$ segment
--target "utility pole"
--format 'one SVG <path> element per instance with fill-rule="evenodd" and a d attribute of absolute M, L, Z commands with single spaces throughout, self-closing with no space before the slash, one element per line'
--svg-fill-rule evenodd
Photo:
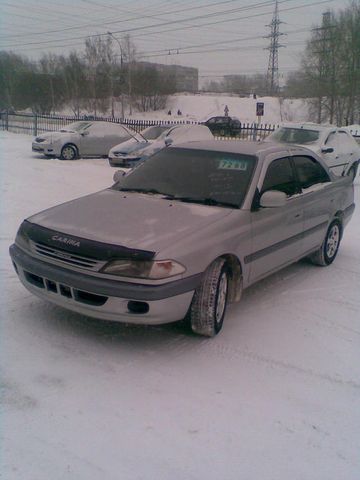
<path fill-rule="evenodd" d="M 123 52 L 122 47 L 120 41 L 111 33 L 113 32 L 108 31 L 107 34 L 113 39 L 117 42 L 120 50 L 120 59 L 121 73 L 121 77 L 123 74 Z M 121 118 L 124 119 L 124 98 L 123 89 L 121 86 Z M 114 103 L 112 103 L 112 115 L 114 116 L 113 108 L 113 104 Z M 113 99 L 112 100 L 112 101 L 113 102 Z"/>
<path fill-rule="evenodd" d="M 279 1 L 275 0 L 275 7 L 273 17 L 271 23 L 266 27 L 270 27 L 271 33 L 263 38 L 270 38 L 270 45 L 265 49 L 269 51 L 269 57 L 267 75 L 267 90 L 268 94 L 272 95 L 278 93 L 279 89 L 279 83 L 278 60 L 278 49 L 285 46 L 280 44 L 279 43 L 279 37 L 285 34 L 279 32 L 279 25 L 284 22 L 279 21 L 278 6 L 278 2 Z"/>
<path fill-rule="evenodd" d="M 321 123 L 322 119 L 322 111 L 323 97 L 325 98 L 325 102 L 329 101 L 328 107 L 329 111 L 329 119 L 332 124 L 334 120 L 335 107 L 336 71 L 335 56 L 336 40 L 334 36 L 334 31 L 335 27 L 332 23 L 332 18 L 330 10 L 323 13 L 322 23 L 321 27 L 314 28 L 313 31 L 317 36 L 317 42 L 318 42 L 316 54 L 318 56 L 319 82 L 319 94 L 318 117 L 318 123 Z"/>

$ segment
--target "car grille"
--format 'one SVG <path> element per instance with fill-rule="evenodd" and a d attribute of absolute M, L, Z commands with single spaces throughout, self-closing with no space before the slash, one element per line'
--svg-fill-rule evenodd
<path fill-rule="evenodd" d="M 102 261 L 87 257 L 68 252 L 62 250 L 56 249 L 50 246 L 35 242 L 31 241 L 31 248 L 33 252 L 48 259 L 55 260 L 62 263 L 87 270 L 98 271 L 105 265 L 106 261 Z"/>

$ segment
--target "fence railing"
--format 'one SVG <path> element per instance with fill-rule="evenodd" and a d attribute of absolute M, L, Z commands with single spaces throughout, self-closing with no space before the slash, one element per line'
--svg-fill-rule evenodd
<path fill-rule="evenodd" d="M 23 133 L 35 136 L 42 133 L 60 130 L 72 122 L 86 120 L 92 120 L 123 124 L 138 132 L 149 126 L 160 125 L 188 125 L 201 123 L 191 120 L 137 120 L 125 118 L 125 119 L 110 117 L 86 116 L 88 115 L 78 116 L 35 115 L 34 114 L 6 113 L 1 114 L 0 123 L 0 129 L 9 131 L 15 133 Z M 223 140 L 241 139 L 246 140 L 258 140 L 264 138 L 277 127 L 277 125 L 248 123 L 242 125 L 241 131 L 237 136 L 223 135 L 216 135 L 216 138 Z"/>
<path fill-rule="evenodd" d="M 113 117 L 102 117 L 89 115 L 75 116 L 40 115 L 20 113 L 11 113 L 5 112 L 0 114 L 0 129 L 16 133 L 23 133 L 35 136 L 42 133 L 60 130 L 72 122 L 84 120 L 92 120 L 123 124 L 138 132 L 149 126 L 160 125 L 181 125 L 198 124 L 199 122 L 183 119 L 185 120 L 137 120 L 125 118 L 125 119 Z M 225 135 L 216 135 L 215 138 L 222 140 L 260 140 L 264 138 L 277 128 L 279 125 L 269 124 L 244 123 L 239 134 L 235 136 Z M 349 130 L 349 131 L 360 144 L 360 130 Z"/>

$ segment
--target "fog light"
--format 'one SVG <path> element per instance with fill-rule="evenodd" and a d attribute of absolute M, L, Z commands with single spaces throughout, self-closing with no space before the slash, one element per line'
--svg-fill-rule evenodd
<path fill-rule="evenodd" d="M 149 304 L 145 302 L 135 301 L 129 301 L 127 305 L 129 312 L 136 314 L 143 314 L 148 313 L 149 309 Z"/>

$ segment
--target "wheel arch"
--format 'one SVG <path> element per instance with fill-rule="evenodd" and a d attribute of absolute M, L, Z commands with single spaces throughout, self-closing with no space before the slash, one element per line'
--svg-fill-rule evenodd
<path fill-rule="evenodd" d="M 236 255 L 228 253 L 230 254 L 224 254 L 219 257 L 225 260 L 225 264 L 229 269 L 230 274 L 229 283 L 229 291 L 228 296 L 229 302 L 239 302 L 241 297 L 243 280 L 243 269 L 241 263 L 239 259 Z"/>
<path fill-rule="evenodd" d="M 344 226 L 343 228 L 344 212 L 340 210 L 338 210 L 335 214 L 331 221 L 330 220 L 329 227 L 334 220 L 338 220 L 340 223 L 340 239 L 342 238 L 343 232 Z"/>

